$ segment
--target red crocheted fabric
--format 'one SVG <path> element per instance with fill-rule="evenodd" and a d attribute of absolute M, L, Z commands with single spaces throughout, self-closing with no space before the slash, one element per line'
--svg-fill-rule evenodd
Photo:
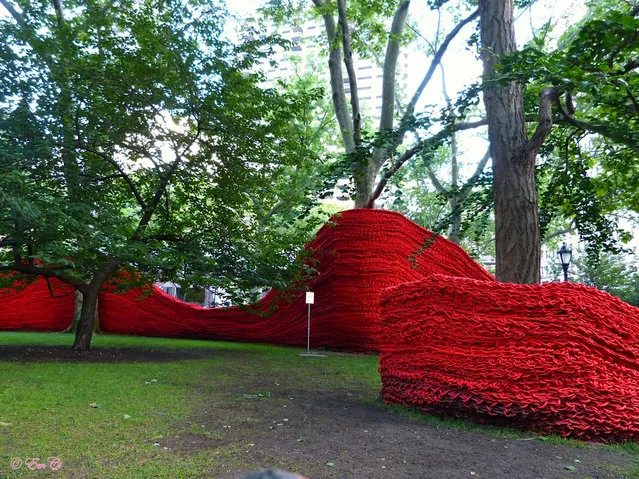
<path fill-rule="evenodd" d="M 601 440 L 639 440 L 639 310 L 595 289 L 566 283 L 528 286 L 498 283 L 458 246 L 422 228 L 397 213 L 368 209 L 347 211 L 333 218 L 308 246 L 319 274 L 305 286 L 316 294 L 312 312 L 312 347 L 366 351 L 379 350 L 384 401 L 418 407 L 426 411 L 470 417 L 570 436 Z M 100 299 L 101 330 L 112 333 L 257 342 L 299 346 L 306 346 L 306 308 L 303 291 L 290 294 L 290 302 L 274 290 L 251 309 L 206 309 L 176 300 L 155 287 L 118 294 L 104 292 Z M 0 291 L 0 329 L 46 330 L 59 331 L 69 326 L 75 298 L 64 285 L 52 280 L 53 299 L 43 279 L 20 291 Z"/>
<path fill-rule="evenodd" d="M 35 281 L 26 287 L 0 290 L 0 330 L 53 331 L 62 331 L 68 327 L 74 312 L 74 290 L 57 280 L 53 279 L 49 280 L 50 288 L 44 278 Z"/>
<path fill-rule="evenodd" d="M 516 425 L 542 432 L 596 440 L 639 440 L 639 310 L 604 292 L 578 284 L 556 283 L 541 285 L 518 285 L 434 275 L 422 280 L 389 288 L 383 292 L 380 368 L 383 384 L 382 395 L 385 402 L 417 407 L 425 411 Z"/>
<path fill-rule="evenodd" d="M 315 293 L 315 303 L 312 307 L 311 346 L 345 350 L 366 351 L 377 350 L 380 293 L 384 288 L 436 273 L 492 280 L 492 276 L 457 245 L 422 228 L 398 213 L 380 210 L 356 209 L 338 214 L 322 227 L 313 241 L 306 246 L 310 249 L 318 274 L 305 286 Z M 181 302 L 155 288 L 150 295 L 136 289 L 123 294 L 102 293 L 99 305 L 100 325 L 103 332 L 122 334 L 259 342 L 306 347 L 307 323 L 307 309 L 303 291 L 297 292 L 287 302 L 274 290 L 253 308 L 262 312 L 275 309 L 274 313 L 264 316 L 240 308 L 220 309 L 207 309 Z M 42 294 L 42 284 L 37 283 L 20 294 L 26 299 L 9 315 L 4 302 L 0 302 L 0 329 L 34 329 L 34 321 L 39 329 L 61 330 L 69 324 L 73 305 L 73 296 L 53 300 Z M 45 318 L 50 318 L 49 328 L 43 327 Z M 37 292 L 37 301 L 30 291 Z"/>

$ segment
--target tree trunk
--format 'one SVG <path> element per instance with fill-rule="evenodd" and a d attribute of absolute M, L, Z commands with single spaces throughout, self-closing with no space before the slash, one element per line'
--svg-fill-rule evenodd
<path fill-rule="evenodd" d="M 80 320 L 83 304 L 84 294 L 79 290 L 75 290 L 75 298 L 74 313 L 72 321 L 68 328 L 62 332 L 67 333 L 76 333 L 79 322 L 80 324 Z M 95 317 L 96 315 L 94 330 L 95 333 L 101 333 L 99 323 L 99 299 L 95 311 Z"/>
<path fill-rule="evenodd" d="M 80 320 L 80 317 L 83 304 L 83 295 L 81 291 L 76 289 L 75 294 L 74 313 L 71 324 L 69 326 L 63 333 L 75 333 L 77 330 L 77 326 Z"/>
<path fill-rule="evenodd" d="M 461 211 L 458 211 L 458 196 L 456 195 L 449 199 L 449 204 L 451 208 L 451 223 L 448 229 L 448 239 L 456 244 L 460 244 L 461 223 L 462 223 Z"/>
<path fill-rule="evenodd" d="M 540 282 L 540 253 L 541 247 L 537 198 L 534 173 L 535 159 L 536 153 L 523 158 L 516 157 L 511 161 L 493 161 L 495 214 L 496 277 L 497 281 L 525 284 L 535 284 Z"/>
<path fill-rule="evenodd" d="M 101 283 L 97 284 L 92 282 L 83 294 L 83 299 L 79 322 L 76 331 L 75 341 L 73 345 L 73 350 L 78 351 L 89 351 L 91 344 L 92 336 L 95 328 L 97 317 L 98 300 Z"/>
<path fill-rule="evenodd" d="M 116 258 L 111 258 L 104 264 L 102 268 L 95 273 L 93 278 L 89 284 L 83 290 L 83 302 L 81 311 L 79 324 L 77 328 L 75 341 L 72 348 L 77 351 L 89 351 L 93 333 L 96 328 L 98 308 L 98 302 L 99 294 L 103 284 L 118 267 L 119 262 Z"/>
<path fill-rule="evenodd" d="M 523 92 L 521 85 L 513 82 L 503 85 L 494 81 L 495 68 L 500 56 L 516 51 L 512 0 L 480 0 L 479 4 L 483 63 L 484 67 L 484 99 L 488 122 L 488 133 L 493 161 L 495 220 L 496 276 L 497 281 L 530 284 L 540 282 L 540 234 L 537 197 L 534 172 L 537 149 L 529 148 L 524 117 Z"/>
<path fill-rule="evenodd" d="M 355 208 L 374 208 L 374 201 L 371 201 L 373 194 L 375 179 L 381 168 L 381 164 L 378 168 L 374 160 L 371 158 L 368 165 L 364 166 L 359 163 L 351 169 L 354 181 L 356 194 L 354 200 Z"/>

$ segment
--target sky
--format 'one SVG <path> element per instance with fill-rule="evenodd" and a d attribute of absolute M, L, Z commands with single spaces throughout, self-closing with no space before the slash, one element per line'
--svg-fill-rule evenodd
<path fill-rule="evenodd" d="M 523 44 L 530 40 L 533 31 L 537 30 L 551 18 L 559 23 L 554 33 L 558 34 L 566 28 L 566 18 L 581 18 L 586 11 L 584 0 L 538 0 L 532 8 L 519 15 L 516 26 L 517 43 Z M 473 28 L 469 25 L 459 34 L 457 39 L 452 43 L 442 61 L 446 78 L 446 90 L 453 99 L 456 94 L 480 78 L 482 71 L 482 66 L 475 51 L 467 49 L 465 42 Z M 408 86 L 407 97 L 411 96 L 421 81 L 430 63 L 430 56 L 417 50 L 425 47 L 426 42 L 418 40 L 415 47 L 409 47 L 410 56 L 408 74 Z M 421 28 L 425 37 L 432 37 L 437 23 L 436 13 L 426 7 L 426 1 L 412 1 L 410 8 L 410 15 Z M 430 104 L 443 102 L 441 73 L 437 71 L 421 98 L 421 103 L 417 105 L 417 111 Z M 231 12 L 241 17 L 252 15 L 265 0 L 228 1 L 228 7 Z M 451 13 L 445 13 L 442 19 L 443 31 L 452 28 L 453 22 Z M 325 58 L 319 61 L 325 62 Z"/>

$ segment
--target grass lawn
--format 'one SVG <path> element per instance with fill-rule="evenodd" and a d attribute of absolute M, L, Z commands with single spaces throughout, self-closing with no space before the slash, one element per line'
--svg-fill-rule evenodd
<path fill-rule="evenodd" d="M 161 446 L 156 446 L 162 438 L 187 433 L 199 435 L 208 435 L 201 427 L 187 421 L 203 390 L 211 387 L 223 390 L 232 379 L 226 372 L 233 369 L 246 378 L 249 371 L 253 374 L 268 363 L 281 371 L 304 368 L 306 374 L 317 375 L 326 370 L 337 371 L 332 386 L 337 389 L 356 384 L 379 391 L 380 384 L 376 356 L 348 355 L 306 360 L 299 358 L 299 350 L 259 345 L 190 340 L 96 335 L 92 347 L 143 348 L 197 348 L 214 350 L 212 358 L 169 362 L 87 363 L 53 362 L 0 362 L 0 473 L 0 477 L 33 477 L 34 473 L 24 465 L 15 471 L 10 468 L 12 458 L 40 458 L 40 463 L 53 456 L 59 458 L 65 468 L 54 475 L 70 469 L 79 477 L 201 477 L 211 460 L 210 456 L 199 454 L 180 457 Z M 15 345 L 72 346 L 73 335 L 37 333 L 7 333 L 0 333 L 0 346 Z M 246 396 L 269 397 L 272 393 L 265 389 L 261 391 L 246 390 Z M 214 456 L 232 456 L 234 451 L 221 448 Z M 243 353 L 255 360 L 256 364 L 248 364 L 242 360 Z M 216 357 L 215 351 L 240 353 Z M 247 400 L 241 395 L 230 400 L 236 401 Z M 211 371 L 221 371 L 219 375 L 212 375 Z"/>
<path fill-rule="evenodd" d="M 398 408 L 384 406 L 378 399 L 380 385 L 377 356 L 329 353 L 327 358 L 300 358 L 298 349 L 233 343 L 99 335 L 94 338 L 94 348 L 134 348 L 151 358 L 144 362 L 0 361 L 0 477 L 155 478 L 237 477 L 243 471 L 272 465 L 308 474 L 313 479 L 324 477 L 420 477 L 408 474 L 406 459 L 391 468 L 390 457 L 402 456 L 416 430 L 423 436 L 450 430 L 450 441 L 486 441 L 486 447 L 521 448 L 520 454 L 530 454 L 530 459 L 555 454 L 548 462 L 549 477 L 560 477 L 576 468 L 571 477 L 639 477 L 638 446 L 591 446 L 561 439 L 535 440 L 535 436 L 507 429 L 481 428 L 462 421 L 442 420 Z M 71 346 L 72 335 L 31 333 L 0 333 L 0 347 Z M 357 445 L 359 460 L 377 464 L 382 453 L 389 458 L 387 465 L 367 465 L 367 470 L 352 462 L 353 453 L 339 453 L 374 429 L 376 423 L 383 442 L 389 443 L 388 434 L 398 434 L 398 445 L 385 454 L 376 450 L 366 451 L 367 439 Z M 177 348 L 195 352 L 187 359 L 172 358 L 153 361 L 154 353 Z M 48 469 L 31 471 L 24 462 L 29 458 L 38 458 Z M 53 472 L 47 463 L 48 457 L 58 457 L 64 468 Z M 481 457 L 494 454 L 485 450 L 474 468 L 481 471 Z M 21 459 L 20 467 L 12 469 L 11 460 Z M 333 435 L 343 438 L 343 444 L 333 444 Z M 604 475 L 589 476 L 586 467 Z M 320 431 L 315 439 L 310 434 L 310 428 Z M 372 416 L 370 428 L 366 423 L 366 415 Z M 409 439 L 402 446 L 402 433 Z M 577 475 L 583 463 L 584 475 Z M 349 436 L 356 428 L 358 436 Z M 344 418 L 335 417 L 344 411 Z"/>

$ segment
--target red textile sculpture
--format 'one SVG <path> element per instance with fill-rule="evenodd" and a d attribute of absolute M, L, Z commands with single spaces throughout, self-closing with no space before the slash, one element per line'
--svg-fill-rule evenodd
<path fill-rule="evenodd" d="M 383 288 L 438 273 L 453 276 L 463 276 L 492 281 L 492 276 L 455 244 L 424 229 L 397 213 L 382 210 L 356 209 L 338 214 L 322 227 L 314 240 L 307 245 L 319 274 L 305 286 L 315 293 L 315 303 L 312 308 L 311 346 L 358 351 L 377 351 L 380 294 Z M 273 314 L 262 316 L 240 308 L 208 309 L 180 302 L 156 288 L 149 295 L 138 289 L 122 294 L 103 293 L 100 298 L 99 308 L 101 330 L 108 333 L 257 342 L 297 346 L 306 346 L 306 308 L 303 290 L 293 294 L 291 302 L 285 301 L 279 293 L 272 291 L 253 308 L 263 312 L 275 307 Z M 36 321 L 40 330 L 46 317 L 51 319 L 49 330 L 62 330 L 70 323 L 74 298 L 51 299 L 39 294 L 29 303 L 22 302 L 14 314 L 7 314 L 4 301 L 0 300 L 0 329 L 33 329 Z M 41 292 L 42 286 L 37 283 L 20 294 L 29 299 L 32 287 Z M 60 314 L 53 320 L 49 312 L 52 308 Z"/>
<path fill-rule="evenodd" d="M 349 210 L 331 219 L 308 246 L 319 274 L 304 286 L 316 294 L 312 314 L 312 346 L 361 351 L 381 350 L 380 367 L 383 400 L 435 412 L 517 425 L 539 431 L 600 440 L 639 440 L 639 310 L 593 288 L 563 283 L 530 286 L 496 283 L 489 274 L 456 245 L 420 227 L 399 214 L 381 210 Z M 306 308 L 303 291 L 292 293 L 290 302 L 274 290 L 252 308 L 257 312 L 275 311 L 265 316 L 239 308 L 207 309 L 181 302 L 155 288 L 116 294 L 103 292 L 99 303 L 101 330 L 111 333 L 258 342 L 298 346 L 306 346 Z M 50 281 L 57 298 L 52 298 L 43 279 L 20 291 L 0 291 L 0 329 L 61 331 L 70 325 L 75 298 L 61 282 Z"/>
<path fill-rule="evenodd" d="M 38 279 L 26 287 L 0 290 L 0 330 L 58 331 L 63 331 L 70 325 L 74 312 L 74 290 L 56 279 L 49 279 L 49 288 L 45 279 Z"/>
<path fill-rule="evenodd" d="M 434 275 L 422 280 L 389 288 L 383 292 L 380 367 L 383 384 L 382 395 L 385 402 L 417 407 L 425 411 L 520 426 L 542 432 L 595 440 L 639 440 L 639 309 L 597 289 L 570 283 L 553 283 L 542 285 L 519 285 Z"/>

